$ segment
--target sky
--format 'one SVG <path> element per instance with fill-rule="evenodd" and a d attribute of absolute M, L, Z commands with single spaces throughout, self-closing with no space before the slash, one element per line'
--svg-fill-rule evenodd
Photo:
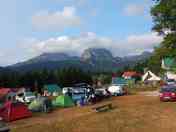
<path fill-rule="evenodd" d="M 6 66 L 27 60 L 31 58 L 47 52 L 64 52 L 73 55 L 80 55 L 86 48 L 105 48 L 111 51 L 114 56 L 123 56 L 139 54 L 145 51 L 150 51 L 162 41 L 162 38 L 155 33 L 151 31 L 153 23 L 150 14 L 150 9 L 153 5 L 152 0 L 3 0 L 0 5 L 0 50 L 1 48 L 0 57 L 0 66 Z"/>

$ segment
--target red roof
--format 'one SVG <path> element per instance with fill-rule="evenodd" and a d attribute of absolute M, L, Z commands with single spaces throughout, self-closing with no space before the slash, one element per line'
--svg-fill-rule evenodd
<path fill-rule="evenodd" d="M 123 75 L 123 77 L 128 77 L 141 76 L 141 74 L 134 71 L 127 71 L 129 72 L 124 72 Z"/>

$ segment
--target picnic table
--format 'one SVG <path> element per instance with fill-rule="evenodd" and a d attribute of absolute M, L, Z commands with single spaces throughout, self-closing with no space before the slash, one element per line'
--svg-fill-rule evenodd
<path fill-rule="evenodd" d="M 97 112 L 104 112 L 112 109 L 112 104 L 110 103 L 106 104 L 105 104 L 94 107 L 92 109 L 96 111 Z"/>

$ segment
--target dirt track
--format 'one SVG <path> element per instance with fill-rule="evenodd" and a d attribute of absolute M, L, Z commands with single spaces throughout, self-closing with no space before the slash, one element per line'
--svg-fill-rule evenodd
<path fill-rule="evenodd" d="M 66 109 L 59 109 L 50 114 L 46 115 L 41 115 L 27 119 L 22 120 L 11 123 L 10 125 L 13 130 L 19 132 L 35 132 L 41 132 L 39 131 L 48 132 L 56 131 L 71 132 L 101 132 L 159 132 L 175 132 L 176 128 L 176 102 L 160 102 L 157 96 L 146 96 L 142 95 L 136 95 L 120 97 L 115 97 L 109 100 L 101 103 L 111 102 L 115 108 L 111 111 L 103 113 L 96 113 L 92 110 L 92 106 L 88 106 L 80 108 L 78 107 Z"/>

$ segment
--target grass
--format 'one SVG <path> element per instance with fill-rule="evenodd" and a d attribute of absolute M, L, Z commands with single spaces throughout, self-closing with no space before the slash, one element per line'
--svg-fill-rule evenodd
<path fill-rule="evenodd" d="M 129 87 L 128 85 L 127 90 L 130 95 L 134 95 L 138 93 L 139 92 L 153 91 L 155 91 L 159 89 L 159 85 L 154 85 L 156 86 L 151 85 L 147 85 L 135 84 L 137 85 L 133 85 Z"/>
<path fill-rule="evenodd" d="M 110 102 L 117 107 L 111 111 L 99 113 L 92 112 L 88 114 L 85 114 L 85 112 L 88 112 L 83 110 L 85 108 L 76 108 L 77 112 L 82 113 L 82 116 L 75 117 L 75 115 L 68 112 L 64 113 L 70 118 L 63 118 L 63 120 L 59 120 L 62 118 L 62 115 L 58 116 L 58 120 L 54 122 L 55 123 L 45 124 L 42 123 L 31 126 L 18 129 L 13 129 L 12 132 L 150 132 L 175 132 L 176 126 L 175 122 L 176 120 L 175 115 L 176 117 L 176 104 L 173 102 L 160 102 L 157 97 L 146 97 L 139 95 L 134 95 L 132 96 L 128 96 L 113 98 Z M 87 109 L 91 110 L 90 108 L 86 108 Z"/>

